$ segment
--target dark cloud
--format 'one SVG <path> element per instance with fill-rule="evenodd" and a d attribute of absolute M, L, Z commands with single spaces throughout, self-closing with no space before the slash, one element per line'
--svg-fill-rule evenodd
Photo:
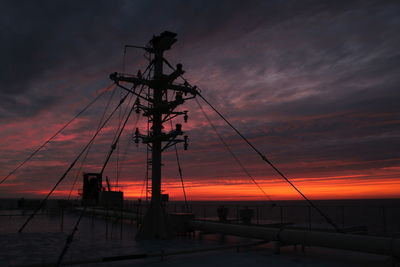
<path fill-rule="evenodd" d="M 400 113 L 400 55 L 398 51 L 400 44 L 400 5 L 395 1 L 250 1 L 175 1 L 1 1 L 0 6 L 0 118 L 5 127 L 15 120 L 22 122 L 31 119 L 37 124 L 66 122 L 86 102 L 90 101 L 97 89 L 105 88 L 109 82 L 108 74 L 122 69 L 122 51 L 125 44 L 144 45 L 152 36 L 166 30 L 177 31 L 179 41 L 167 55 L 173 63 L 182 62 L 188 79 L 202 88 L 205 95 L 247 136 L 276 161 L 288 167 L 288 173 L 326 172 L 392 167 L 400 157 L 397 150 L 400 133 L 398 120 Z M 236 176 L 241 172 L 235 167 L 227 167 L 220 164 L 230 156 L 224 151 L 196 105 L 192 103 L 187 105 L 191 120 L 198 122 L 190 132 L 191 149 L 200 153 L 186 154 L 189 174 L 194 177 L 207 176 L 205 165 L 219 173 Z M 82 122 L 64 134 L 69 135 L 80 133 L 76 139 L 53 143 L 47 152 L 60 162 L 70 159 L 96 126 L 106 100 L 86 113 Z M 216 117 L 212 117 L 220 131 L 241 157 L 259 176 L 264 173 L 249 150 Z M 129 50 L 126 56 L 125 72 L 134 72 L 146 63 L 140 50 Z M 334 161 L 339 159 L 347 163 L 340 166 L 295 167 L 294 162 Z M 109 132 L 94 148 L 90 163 L 94 166 L 108 146 Z M 11 136 L 16 133 L 7 130 L 4 135 Z M 35 169 L 35 177 L 40 176 L 40 171 Z M 47 121 L 37 119 L 44 114 Z M 65 153 L 57 154 L 57 149 L 62 149 Z M 172 156 L 167 154 L 166 158 L 172 162 Z M 167 171 L 168 175 L 175 173 L 172 169 Z"/>

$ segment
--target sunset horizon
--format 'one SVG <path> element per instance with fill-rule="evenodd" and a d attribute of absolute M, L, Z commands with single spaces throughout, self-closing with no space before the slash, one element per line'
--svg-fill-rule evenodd
<path fill-rule="evenodd" d="M 173 11 L 177 18 L 163 17 L 169 24 L 159 24 L 134 30 L 130 29 L 127 22 L 114 21 L 108 24 L 101 20 L 89 21 L 86 17 L 87 8 L 66 4 L 64 11 L 52 16 L 55 5 L 49 4 L 47 10 L 33 4 L 29 5 L 43 19 L 35 20 L 21 13 L 11 13 L 7 26 L 8 43 L 2 50 L 11 52 L 3 57 L 8 67 L 2 74 L 1 161 L 0 177 L 8 177 L 0 187 L 0 195 L 5 198 L 44 197 L 94 134 L 102 116 L 107 115 L 118 103 L 125 91 L 113 85 L 108 75 L 115 72 L 135 74 L 144 70 L 148 62 L 141 51 L 124 45 L 145 45 L 151 35 L 167 30 L 176 32 L 178 41 L 166 55 L 171 64 L 182 63 L 187 81 L 199 88 L 204 95 L 246 138 L 311 199 L 382 198 L 400 198 L 399 113 L 398 45 L 396 17 L 390 3 L 374 4 L 368 1 L 360 7 L 356 4 L 341 5 L 318 3 L 310 7 L 297 3 L 279 14 L 280 5 L 264 4 L 260 9 L 233 4 L 230 10 L 221 5 L 209 6 L 192 3 L 194 10 L 199 10 L 207 18 L 196 23 L 186 21 L 186 11 L 178 9 Z M 188 111 L 188 123 L 177 117 L 173 122 L 182 124 L 184 134 L 189 136 L 188 151 L 184 151 L 182 143 L 177 145 L 188 199 L 300 199 L 300 195 L 283 180 L 203 101 L 204 110 L 220 135 L 247 171 L 238 166 L 194 101 L 186 101 L 181 110 Z M 146 144 L 134 144 L 135 128 L 145 134 L 147 125 L 143 115 L 133 114 L 103 175 L 110 177 L 111 188 L 122 188 L 126 198 L 143 198 L 143 181 L 146 175 Z M 129 99 L 104 128 L 91 146 L 87 157 L 82 156 L 55 191 L 54 196 L 77 198 L 83 172 L 99 172 L 119 126 L 133 100 Z M 184 199 L 173 147 L 163 152 L 162 189 L 173 199 Z M 13 170 L 85 106 L 98 96 L 98 101 L 69 125 L 12 175 Z M 102 3 L 95 7 L 96 11 L 110 19 L 108 4 Z M 29 31 L 20 32 L 20 28 L 12 25 L 13 20 L 21 27 L 29 27 Z M 77 27 L 76 21 L 85 21 L 87 28 Z M 32 47 L 24 47 L 24 40 L 30 40 Z M 54 31 L 58 27 L 65 29 L 62 35 Z M 172 130 L 168 122 L 163 131 Z M 219 13 L 220 17 L 212 17 L 214 11 Z M 125 14 L 127 20 L 137 21 Z M 164 64 L 166 73 L 172 71 Z M 375 13 L 367 13 L 373 6 Z M 114 34 L 113 38 L 104 37 Z"/>
<path fill-rule="evenodd" d="M 2 0 L 0 4 L 0 245 L 0 266 L 121 266 L 135 265 L 157 267 L 323 266 L 328 267 L 347 266 L 392 267 L 400 262 L 400 2 L 391 0 L 254 0 L 245 2 L 238 0 L 90 0 L 86 1 L 68 0 Z"/>

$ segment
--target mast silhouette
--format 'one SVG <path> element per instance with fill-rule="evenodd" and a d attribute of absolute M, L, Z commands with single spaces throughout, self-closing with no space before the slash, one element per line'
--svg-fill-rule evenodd
<path fill-rule="evenodd" d="M 140 134 L 138 129 L 136 129 L 135 136 L 135 142 L 138 143 L 140 139 L 151 148 L 151 161 L 152 167 L 151 178 L 152 182 L 151 191 L 152 192 L 150 205 L 147 211 L 142 224 L 135 239 L 151 239 L 155 238 L 164 239 L 169 238 L 172 234 L 172 230 L 162 203 L 161 187 L 162 177 L 162 152 L 166 149 L 178 143 L 183 143 L 186 151 L 188 144 L 188 137 L 186 136 L 182 139 L 178 139 L 183 133 L 181 124 L 176 124 L 176 128 L 168 132 L 164 132 L 163 124 L 168 121 L 178 116 L 184 116 L 185 123 L 187 120 L 187 111 L 176 111 L 174 110 L 186 100 L 194 98 L 198 93 L 196 87 L 192 87 L 188 83 L 180 84 L 173 83 L 177 78 L 183 74 L 182 65 L 178 64 L 175 69 L 171 74 L 167 75 L 163 73 L 164 57 L 164 52 L 170 49 L 173 44 L 177 41 L 176 37 L 176 33 L 166 31 L 157 36 L 153 37 L 144 49 L 154 57 L 150 64 L 153 64 L 153 76 L 151 80 L 144 79 L 140 73 L 136 76 L 126 76 L 115 73 L 111 74 L 110 78 L 117 83 L 120 87 L 133 93 L 139 97 L 149 102 L 149 105 L 141 105 L 140 102 L 136 102 L 137 108 L 144 111 L 143 115 L 147 117 L 151 123 L 150 132 L 146 135 Z M 120 84 L 120 82 L 126 82 L 131 83 L 136 87 L 140 85 L 150 87 L 150 95 L 143 95 Z M 168 90 L 175 92 L 175 100 L 169 100 L 168 96 Z"/>

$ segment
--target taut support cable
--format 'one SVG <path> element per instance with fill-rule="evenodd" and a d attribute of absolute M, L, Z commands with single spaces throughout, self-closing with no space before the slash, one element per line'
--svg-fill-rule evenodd
<path fill-rule="evenodd" d="M 107 118 L 88 143 L 82 150 L 75 159 L 70 165 L 61 177 L 46 196 L 41 202 L 39 206 L 28 218 L 18 231 L 20 233 L 22 232 L 25 227 L 33 218 L 37 213 L 39 210 L 43 208 L 44 204 L 57 187 L 64 179 L 82 155 L 88 148 L 95 139 L 100 132 L 108 122 L 114 114 L 124 102 L 129 94 L 128 92 L 120 101 L 119 103 L 109 116 Z"/>
<path fill-rule="evenodd" d="M 67 127 L 77 118 L 83 113 L 93 104 L 105 94 L 111 87 L 115 85 L 116 84 L 112 84 L 109 86 L 98 95 L 79 112 L 69 121 L 54 134 L 48 139 L 38 148 L 34 151 L 23 161 L 6 176 L 0 181 L 0 185 L 4 182 L 20 168 L 26 163 L 33 157 L 45 146 L 59 134 Z"/>
<path fill-rule="evenodd" d="M 115 139 L 115 140 L 111 146 L 110 150 L 108 154 L 101 170 L 100 173 L 102 176 L 105 169 L 112 154 L 116 148 L 123 131 L 124 130 L 127 123 L 134 108 L 134 106 L 133 104 L 128 114 L 125 119 L 124 123 L 123 124 L 121 128 L 120 126 L 119 132 Z"/>
<path fill-rule="evenodd" d="M 265 162 L 269 165 L 287 182 L 309 203 L 309 205 L 317 211 L 337 232 L 344 233 L 344 231 L 337 226 L 330 218 L 309 199 L 282 173 L 271 161 L 267 159 L 265 155 L 264 155 L 245 137 L 218 111 L 210 102 L 205 99 L 201 93 L 201 89 L 197 88 L 197 95 L 203 99 L 227 124 L 250 146 L 261 158 Z M 164 61 L 171 69 L 176 70 L 168 61 L 164 59 Z M 189 84 L 187 80 L 181 75 L 180 77 L 187 83 Z"/>
<path fill-rule="evenodd" d="M 78 230 L 78 227 L 82 218 L 85 213 L 87 208 L 87 204 L 86 203 L 78 219 L 75 224 L 73 229 L 70 235 L 67 237 L 66 242 L 58 258 L 57 265 L 58 266 L 60 266 L 65 255 L 69 248 L 69 247 L 73 240 L 75 234 Z M 133 104 L 132 107 L 127 115 L 123 124 L 119 131 L 118 135 L 113 143 L 101 170 L 101 175 L 103 175 L 104 170 L 115 148 L 126 125 L 134 108 Z M 93 195 L 94 190 L 92 190 L 92 194 L 90 195 Z"/>
<path fill-rule="evenodd" d="M 132 105 L 131 109 L 130 109 L 128 114 L 126 117 L 124 122 L 122 126 L 120 126 L 120 127 L 118 135 L 114 137 L 114 141 L 108 154 L 100 173 L 102 175 L 107 164 L 113 152 L 116 148 L 117 146 L 122 133 L 129 119 L 131 114 L 135 107 L 135 105 Z M 140 95 L 143 90 L 144 86 L 142 86 L 138 94 Z M 134 86 L 133 91 L 137 90 L 136 89 L 136 86 Z M 134 102 L 135 104 L 138 99 L 138 96 Z M 127 110 L 126 110 L 122 117 L 124 117 Z"/>
<path fill-rule="evenodd" d="M 186 212 L 189 212 L 189 206 L 188 204 L 186 192 L 183 179 L 183 175 L 181 166 L 180 161 L 179 155 L 176 143 L 174 146 L 175 154 L 177 162 L 178 170 L 182 187 L 184 198 L 186 210 Z M 171 128 L 172 130 L 173 128 L 173 126 L 172 119 L 170 120 Z"/>
<path fill-rule="evenodd" d="M 203 97 L 201 93 L 197 93 L 201 98 L 206 103 L 225 121 L 243 140 L 260 156 L 262 160 L 272 167 L 278 174 L 296 190 L 309 204 L 312 207 L 332 226 L 334 227 L 337 232 L 344 233 L 344 231 L 337 226 L 324 212 L 320 209 L 308 198 L 292 183 L 274 164 L 268 159 L 245 137 L 219 112 L 212 104 Z"/>
<path fill-rule="evenodd" d="M 88 155 L 91 149 L 93 142 L 88 148 L 84 156 L 76 173 L 75 178 L 72 185 L 71 189 L 68 196 L 68 200 L 70 199 L 76 183 L 83 167 L 86 161 Z M 96 130 L 98 130 L 103 122 L 104 119 L 107 112 L 112 99 L 115 93 L 115 87 L 107 102 L 106 107 L 105 107 L 101 118 L 99 121 L 98 126 Z"/>
<path fill-rule="evenodd" d="M 119 128 L 116 134 L 113 139 L 113 143 L 100 172 L 102 176 L 105 169 L 111 156 L 117 145 L 120 139 L 121 135 L 124 130 L 132 112 L 135 106 L 136 105 L 132 104 L 132 106 L 121 128 L 122 117 L 119 126 Z M 67 238 L 63 248 L 58 258 L 57 265 L 58 266 L 60 266 L 64 257 L 70 246 L 73 241 L 74 236 L 77 231 L 78 231 L 78 227 L 82 218 L 86 211 L 87 207 L 87 202 L 84 206 L 78 219 L 76 222 L 72 231 Z M 136 91 L 137 84 L 132 87 L 132 91 Z M 140 95 L 144 87 L 145 86 L 142 86 L 138 94 Z M 124 118 L 128 108 L 128 107 L 127 107 L 124 112 L 123 116 Z M 137 119 L 135 123 L 135 128 L 138 122 L 139 118 L 140 117 L 137 117 Z M 138 98 L 137 96 L 136 99 L 134 103 L 136 103 L 136 102 Z M 92 191 L 91 195 L 93 195 L 94 191 Z"/>
<path fill-rule="evenodd" d="M 180 177 L 182 188 L 184 196 L 185 204 L 186 208 L 186 212 L 189 212 L 189 207 L 187 199 L 186 189 L 185 188 L 183 179 L 183 175 L 181 167 L 179 155 L 176 143 L 174 146 L 175 150 L 175 153 L 177 161 L 178 170 Z"/>
<path fill-rule="evenodd" d="M 270 197 L 263 189 L 249 172 L 241 162 L 239 159 L 232 150 L 219 133 L 214 125 L 204 110 L 197 98 L 196 97 L 196 101 L 198 105 L 204 116 L 220 140 L 221 142 L 225 147 L 237 163 L 242 169 L 243 171 L 252 181 L 272 204 L 273 206 L 277 206 L 274 202 Z"/>

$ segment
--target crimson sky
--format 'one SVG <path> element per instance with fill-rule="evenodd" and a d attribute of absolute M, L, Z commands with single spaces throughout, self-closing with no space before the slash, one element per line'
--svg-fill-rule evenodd
<path fill-rule="evenodd" d="M 1 43 L 0 82 L 0 173 L 3 177 L 99 93 L 112 83 L 107 76 L 114 71 L 135 73 L 146 64 L 142 51 L 129 49 L 124 59 L 122 50 L 125 44 L 145 45 L 153 35 L 168 30 L 178 32 L 178 41 L 167 55 L 172 64 L 182 63 L 188 80 L 201 88 L 204 95 L 246 136 L 311 198 L 387 198 L 400 197 L 400 53 L 400 4 L 396 1 L 253 1 L 246 3 L 240 1 L 1 1 L 0 6 Z M 189 123 L 183 126 L 190 138 L 189 151 L 179 151 L 189 199 L 230 200 L 246 200 L 263 199 L 263 195 L 236 164 L 203 117 L 195 101 L 181 108 L 189 111 Z M 111 89 L 104 97 L 53 141 L 28 164 L 0 187 L 0 197 L 39 197 L 48 192 L 93 133 L 112 93 Z M 251 151 L 211 110 L 206 109 L 218 129 L 250 172 L 272 199 L 298 199 L 297 194 Z M 145 145 L 135 146 L 130 138 L 137 116 L 133 116 L 119 148 L 120 183 L 128 197 L 137 198 L 142 194 L 145 158 Z M 81 171 L 98 172 L 109 148 L 120 115 L 118 113 L 93 146 Z M 170 151 L 164 155 L 164 189 L 175 199 L 183 199 L 174 154 Z M 79 168 L 75 168 L 55 193 L 56 198 L 68 195 Z M 116 156 L 105 173 L 116 183 Z M 116 90 L 109 106 L 115 107 L 121 92 Z M 144 119 L 140 116 L 139 127 L 145 129 Z"/>

